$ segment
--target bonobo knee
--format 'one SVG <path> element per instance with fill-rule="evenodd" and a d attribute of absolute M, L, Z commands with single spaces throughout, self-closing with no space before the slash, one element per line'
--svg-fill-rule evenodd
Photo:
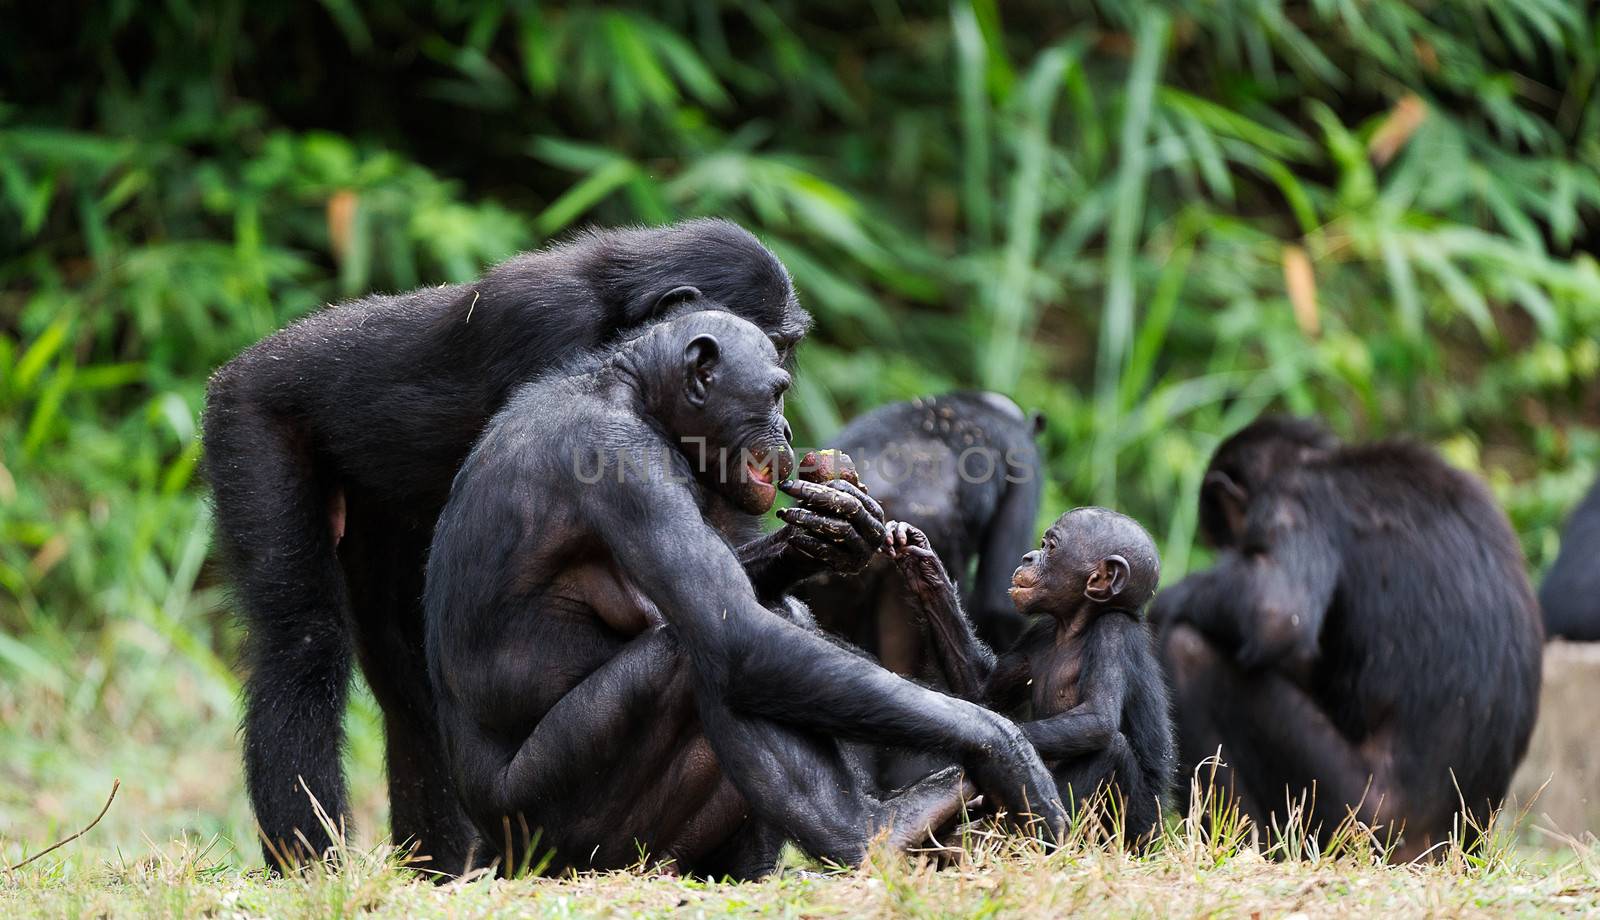
<path fill-rule="evenodd" d="M 1222 663 L 1222 656 L 1206 636 L 1189 624 L 1180 622 L 1169 625 L 1160 636 L 1160 653 L 1167 672 L 1174 683 L 1181 686 L 1202 682 Z"/>

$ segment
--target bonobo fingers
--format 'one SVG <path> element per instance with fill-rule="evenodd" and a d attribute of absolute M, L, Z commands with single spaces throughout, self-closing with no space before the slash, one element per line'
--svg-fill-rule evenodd
<path fill-rule="evenodd" d="M 832 488 L 850 495 L 858 500 L 876 520 L 882 521 L 886 520 L 886 514 L 880 503 L 863 489 L 841 479 L 830 484 Z"/>
<path fill-rule="evenodd" d="M 860 544 L 864 547 L 866 542 L 849 521 L 821 515 L 803 507 L 794 507 L 778 511 L 778 517 L 786 523 L 800 529 L 817 538 L 838 543 Z"/>
<path fill-rule="evenodd" d="M 842 574 L 855 574 L 870 562 L 875 549 L 846 521 L 821 515 L 801 507 L 779 510 L 778 517 L 790 526 L 789 545 L 808 557 L 822 562 L 831 569 Z"/>
<path fill-rule="evenodd" d="M 886 526 L 884 549 L 888 555 L 899 563 L 904 573 L 914 581 L 920 580 L 941 588 L 951 582 L 941 560 L 922 531 L 909 523 L 901 521 L 889 521 Z"/>
<path fill-rule="evenodd" d="M 863 492 L 840 479 L 826 486 L 799 480 L 793 480 L 780 485 L 781 489 L 796 500 L 801 507 L 818 514 L 847 520 L 874 548 L 882 540 L 884 529 L 882 507 Z"/>
<path fill-rule="evenodd" d="M 1067 825 L 1067 815 L 1052 775 L 1040 759 L 1036 751 L 1013 723 L 1009 730 L 1001 733 L 1005 741 L 974 766 L 979 788 L 1006 810 L 1012 822 L 1023 827 L 1032 826 L 1048 839 L 1058 841 L 1062 839 Z"/>

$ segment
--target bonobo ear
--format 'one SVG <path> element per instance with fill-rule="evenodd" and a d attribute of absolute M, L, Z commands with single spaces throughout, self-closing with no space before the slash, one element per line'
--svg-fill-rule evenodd
<path fill-rule="evenodd" d="M 1044 414 L 1039 411 L 1033 411 L 1030 417 L 1030 423 L 1033 435 L 1036 438 L 1043 434 L 1047 425 L 1047 420 Z"/>
<path fill-rule="evenodd" d="M 659 296 L 656 300 L 651 312 L 652 317 L 659 317 L 679 304 L 701 298 L 703 293 L 697 288 L 691 285 L 680 285 L 669 290 Z"/>
<path fill-rule="evenodd" d="M 698 408 L 705 405 L 720 357 L 720 346 L 717 339 L 712 334 L 700 334 L 689 342 L 684 351 L 685 395 L 690 404 Z"/>
<path fill-rule="evenodd" d="M 1090 574 L 1085 587 L 1085 596 L 1098 603 L 1104 603 L 1113 599 L 1123 591 L 1131 574 L 1131 567 L 1125 558 L 1115 553 L 1103 559 Z"/>

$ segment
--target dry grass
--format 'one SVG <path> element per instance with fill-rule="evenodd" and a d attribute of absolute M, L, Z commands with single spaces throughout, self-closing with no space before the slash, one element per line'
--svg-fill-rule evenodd
<path fill-rule="evenodd" d="M 8 918 L 35 916 L 411 917 L 464 916 L 716 915 L 978 917 L 992 915 L 1057 916 L 1535 916 L 1600 913 L 1600 849 L 1573 841 L 1564 852 L 1512 846 L 1513 834 L 1504 831 L 1480 854 L 1444 846 L 1428 864 L 1388 866 L 1370 833 L 1350 823 L 1325 850 L 1301 834 L 1264 835 L 1227 809 L 1202 807 L 1170 825 L 1149 855 L 1134 858 L 1099 833 L 1097 822 L 1081 821 L 1059 848 L 977 824 L 936 854 L 877 854 L 857 871 L 823 871 L 792 858 L 778 875 L 760 883 L 738 884 L 684 880 L 643 865 L 629 871 L 545 879 L 498 880 L 486 875 L 441 886 L 404 867 L 390 847 L 345 847 L 340 872 L 317 869 L 281 880 L 231 866 L 217 842 L 150 845 L 138 859 L 99 848 L 49 856 L 21 870 L 0 875 L 0 908 Z"/>
<path fill-rule="evenodd" d="M 344 853 L 345 871 L 271 880 L 262 875 L 239 773 L 234 713 L 219 702 L 227 695 L 180 693 L 188 678 L 182 666 L 128 671 L 128 680 L 150 680 L 152 692 L 110 694 L 96 706 L 74 713 L 70 701 L 17 684 L 0 686 L 0 866 L 15 863 L 83 827 L 103 805 L 115 776 L 124 786 L 104 820 L 85 836 L 15 873 L 0 872 L 0 917 L 155 916 L 420 916 L 738 914 L 793 916 L 1347 916 L 1547 916 L 1553 913 L 1600 915 L 1600 845 L 1586 833 L 1581 841 L 1555 834 L 1542 798 L 1500 827 L 1491 847 L 1477 857 L 1447 846 L 1427 865 L 1385 866 L 1362 828 L 1348 827 L 1328 852 L 1294 833 L 1263 844 L 1255 828 L 1222 810 L 1173 823 L 1150 856 L 1132 859 L 1090 832 L 1088 822 L 1058 851 L 981 828 L 971 830 L 948 865 L 937 869 L 929 857 L 878 856 L 859 871 L 825 872 L 794 858 L 778 876 L 757 884 L 712 884 L 674 878 L 648 869 L 559 879 L 473 880 L 440 887 L 399 866 L 395 854 L 374 842 L 383 826 L 380 742 L 369 700 L 360 700 L 352 715 L 349 763 L 359 831 Z"/>

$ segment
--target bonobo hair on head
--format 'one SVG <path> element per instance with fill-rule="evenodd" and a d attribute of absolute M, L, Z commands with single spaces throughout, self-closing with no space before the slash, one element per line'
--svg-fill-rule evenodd
<path fill-rule="evenodd" d="M 1128 581 L 1116 599 L 1118 608 L 1137 611 L 1149 601 L 1159 581 L 1159 555 L 1154 541 L 1142 525 L 1131 517 L 1100 507 L 1079 507 L 1065 513 L 1057 524 L 1071 540 L 1080 540 L 1089 550 L 1088 555 L 1100 560 L 1115 555 L 1123 558 L 1129 567 Z"/>

